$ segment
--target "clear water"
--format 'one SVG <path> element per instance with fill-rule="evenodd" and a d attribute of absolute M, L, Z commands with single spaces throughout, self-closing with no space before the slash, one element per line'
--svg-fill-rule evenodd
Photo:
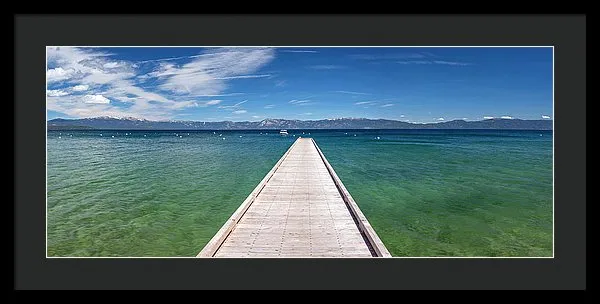
<path fill-rule="evenodd" d="M 552 256 L 552 131 L 384 130 L 307 130 L 316 141 L 393 256 Z M 195 256 L 217 231 L 272 167 L 302 131 L 288 130 L 291 136 L 280 136 L 277 131 L 152 131 L 49 131 L 47 139 L 48 256 Z"/>

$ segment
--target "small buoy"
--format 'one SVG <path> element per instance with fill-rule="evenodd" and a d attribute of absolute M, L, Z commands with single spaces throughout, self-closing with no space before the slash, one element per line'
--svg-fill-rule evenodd
<path fill-rule="evenodd" d="M 216 132 L 213 132 L 213 134 L 216 134 Z"/>
<path fill-rule="evenodd" d="M 356 137 L 356 134 L 353 135 Z"/>
<path fill-rule="evenodd" d="M 345 133 L 346 136 L 348 133 Z"/>
<path fill-rule="evenodd" d="M 239 137 L 242 138 L 241 134 Z"/>
<path fill-rule="evenodd" d="M 145 133 L 144 136 L 145 137 L 146 137 Z"/>
<path fill-rule="evenodd" d="M 181 138 L 182 138 L 182 136 L 178 136 Z"/>
<path fill-rule="evenodd" d="M 541 133 L 540 136 L 543 136 Z"/>
<path fill-rule="evenodd" d="M 375 138 L 378 140 L 381 138 L 379 136 Z"/>
<path fill-rule="evenodd" d="M 225 140 L 225 137 L 221 138 L 224 140 Z"/>
<path fill-rule="evenodd" d="M 72 137 L 72 133 L 71 135 L 68 136 Z"/>
<path fill-rule="evenodd" d="M 186 134 L 189 136 L 189 133 Z"/>
<path fill-rule="evenodd" d="M 101 133 L 100 136 L 103 136 Z"/>
<path fill-rule="evenodd" d="M 223 134 L 219 134 L 220 138 L 222 135 Z"/>
<path fill-rule="evenodd" d="M 114 135 L 111 137 L 114 138 Z"/>
<path fill-rule="evenodd" d="M 57 137 L 60 139 L 61 139 L 61 136 Z"/>

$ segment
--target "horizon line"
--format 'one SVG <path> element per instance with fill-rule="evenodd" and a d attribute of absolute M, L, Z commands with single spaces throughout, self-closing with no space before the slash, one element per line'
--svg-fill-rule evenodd
<path fill-rule="evenodd" d="M 300 121 L 338 120 L 342 119 L 359 120 L 384 120 L 402 122 L 412 124 L 435 124 L 446 123 L 454 121 L 475 122 L 494 120 L 504 120 L 508 121 L 512 120 L 529 121 L 553 121 L 553 119 L 533 119 L 509 118 L 496 117 L 477 120 L 456 119 L 444 121 L 422 122 L 412 122 L 404 120 L 384 118 L 349 117 L 324 118 L 318 119 L 298 119 L 276 118 L 269 118 L 269 117 L 258 120 L 242 120 L 238 121 L 226 120 L 215 120 L 211 121 L 201 120 L 182 120 L 178 119 L 164 120 L 154 120 L 129 116 L 115 117 L 117 116 L 96 116 L 94 117 L 66 118 L 58 117 L 46 121 L 48 122 L 59 119 L 66 120 L 98 119 L 132 120 L 152 122 L 207 122 L 211 123 L 224 122 L 261 122 L 267 120 L 277 120 Z"/>

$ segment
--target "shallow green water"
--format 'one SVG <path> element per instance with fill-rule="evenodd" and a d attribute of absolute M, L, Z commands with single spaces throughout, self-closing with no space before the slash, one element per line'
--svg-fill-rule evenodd
<path fill-rule="evenodd" d="M 324 153 L 393 256 L 552 256 L 552 133 L 547 131 L 483 131 L 401 130 L 337 131 L 310 131 Z M 48 196 L 48 256 L 195 256 L 278 160 L 295 138 L 281 136 L 272 131 L 221 131 L 214 132 L 140 131 L 49 131 L 48 136 L 47 184 Z M 289 134 L 302 134 L 301 130 Z"/>

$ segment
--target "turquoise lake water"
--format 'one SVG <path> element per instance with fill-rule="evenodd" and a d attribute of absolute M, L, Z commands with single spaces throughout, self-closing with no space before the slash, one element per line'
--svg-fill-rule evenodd
<path fill-rule="evenodd" d="M 392 255 L 416 257 L 443 256 L 552 256 L 553 214 L 552 131 L 414 130 L 305 130 L 305 137 L 313 137 Z M 47 256 L 195 256 L 219 229 L 295 140 L 303 131 L 289 130 L 290 136 L 282 137 L 275 131 L 191 131 L 49 131 L 47 138 Z"/>

